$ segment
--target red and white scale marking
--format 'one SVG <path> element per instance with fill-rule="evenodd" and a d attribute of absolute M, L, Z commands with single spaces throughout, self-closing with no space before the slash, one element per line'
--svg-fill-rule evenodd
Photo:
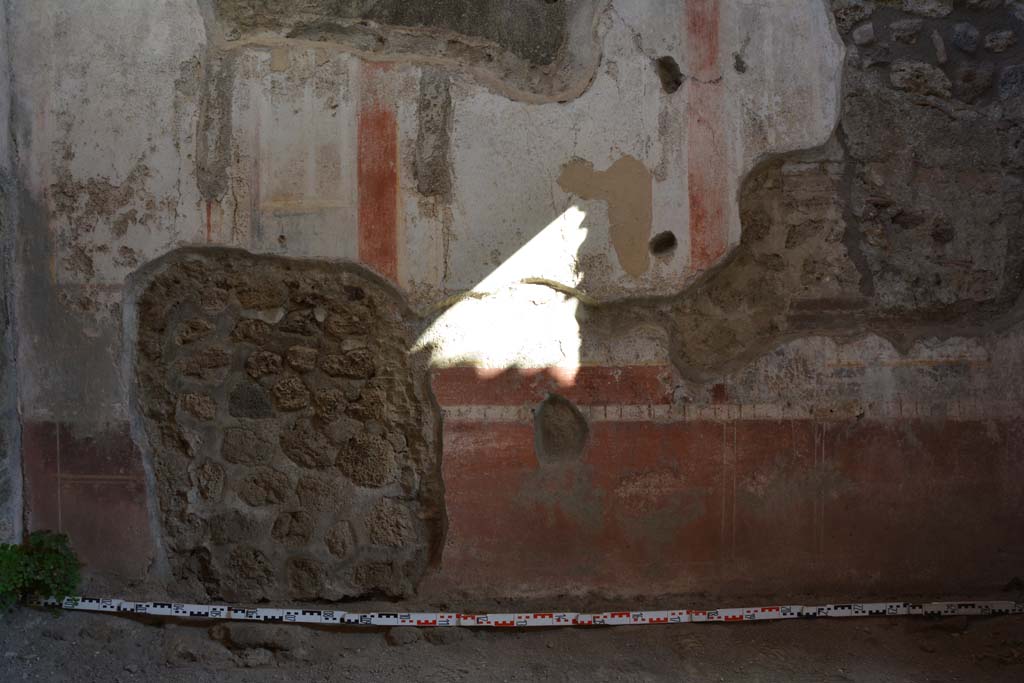
<path fill-rule="evenodd" d="M 822 605 L 818 606 L 792 605 L 692 610 L 621 611 L 592 613 L 552 612 L 469 614 L 424 612 L 394 613 L 357 613 L 326 609 L 235 608 L 218 605 L 154 602 L 137 602 L 115 599 L 68 597 L 62 601 L 50 600 L 42 604 L 79 611 L 140 614 L 191 619 L 276 622 L 354 626 L 465 627 L 521 628 L 571 626 L 614 626 L 781 620 L 786 619 L 903 616 L 956 616 L 1024 614 L 1024 603 L 1008 601 L 940 602 L 921 603 L 891 602 Z"/>

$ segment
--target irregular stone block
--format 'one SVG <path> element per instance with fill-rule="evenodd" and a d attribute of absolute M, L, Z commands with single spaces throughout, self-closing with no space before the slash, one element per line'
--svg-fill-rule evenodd
<path fill-rule="evenodd" d="M 164 547 L 175 579 L 204 593 L 195 599 L 244 600 L 338 599 L 376 593 L 398 596 L 413 592 L 442 539 L 443 502 L 435 437 L 438 421 L 422 362 L 410 352 L 419 323 L 392 288 L 360 267 L 311 264 L 216 249 L 179 251 L 154 264 L 149 283 L 139 297 L 137 373 L 141 409 L 150 446 Z M 195 303 L 221 284 L 223 308 L 209 313 Z"/>

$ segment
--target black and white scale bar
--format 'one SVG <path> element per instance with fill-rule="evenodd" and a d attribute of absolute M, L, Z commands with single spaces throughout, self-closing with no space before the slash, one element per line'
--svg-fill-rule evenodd
<path fill-rule="evenodd" d="M 79 611 L 143 614 L 176 618 L 298 623 L 358 626 L 463 627 L 518 628 L 562 626 L 604 626 L 776 620 L 803 618 L 839 618 L 885 616 L 956 616 L 1024 614 L 1024 603 L 1008 601 L 971 601 L 915 603 L 899 602 L 832 604 L 818 606 L 788 605 L 697 610 L 688 609 L 603 612 L 597 613 L 549 612 L 468 614 L 420 612 L 400 613 L 355 613 L 329 609 L 236 608 L 228 606 L 163 602 L 137 602 L 115 599 L 68 597 L 61 601 L 54 599 L 42 601 L 43 605 Z"/>

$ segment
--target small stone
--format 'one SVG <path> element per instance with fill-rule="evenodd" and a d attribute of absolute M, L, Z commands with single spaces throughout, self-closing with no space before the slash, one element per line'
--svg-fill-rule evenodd
<path fill-rule="evenodd" d="M 196 467 L 194 475 L 197 489 L 202 498 L 208 501 L 216 501 L 220 499 L 222 494 L 225 478 L 224 468 L 220 465 L 214 462 L 208 460 Z"/>
<path fill-rule="evenodd" d="M 936 61 L 941 65 L 946 64 L 948 57 L 945 46 L 945 43 L 941 36 L 937 30 L 933 30 L 931 33 L 931 37 L 936 56 Z"/>
<path fill-rule="evenodd" d="M 351 574 L 351 582 L 362 592 L 379 592 L 391 597 L 404 597 L 409 588 L 402 579 L 401 573 L 391 563 L 379 562 L 369 562 L 355 567 Z"/>
<path fill-rule="evenodd" d="M 838 30 L 842 33 L 847 33 L 857 24 L 871 16 L 875 8 L 874 3 L 869 0 L 832 0 L 832 9 L 835 17 Z"/>
<path fill-rule="evenodd" d="M 365 306 L 353 304 L 347 307 L 345 315 L 337 314 L 328 315 L 325 322 L 325 329 L 328 334 L 340 339 L 356 335 L 366 335 L 371 326 L 372 315 Z"/>
<path fill-rule="evenodd" d="M 251 465 L 267 463 L 276 450 L 276 440 L 263 429 L 237 428 L 230 428 L 225 431 L 221 451 L 221 457 L 229 463 Z"/>
<path fill-rule="evenodd" d="M 314 400 L 314 405 L 318 416 L 325 418 L 330 418 L 336 415 L 341 407 L 343 409 L 347 402 L 343 390 L 331 388 L 332 389 L 323 389 L 315 391 Z"/>
<path fill-rule="evenodd" d="M 288 476 L 284 473 L 273 469 L 264 467 L 259 469 L 245 480 L 240 487 L 238 493 L 240 498 L 249 505 L 255 507 L 280 503 L 286 500 L 290 491 Z"/>
<path fill-rule="evenodd" d="M 287 457 L 300 466 L 312 469 L 321 469 L 329 467 L 333 464 L 337 456 L 337 449 L 324 434 L 317 430 L 311 420 L 304 418 L 297 421 L 282 432 L 280 441 L 282 449 Z"/>
<path fill-rule="evenodd" d="M 246 371 L 252 378 L 258 378 L 267 375 L 274 375 L 280 373 L 283 366 L 282 359 L 278 354 L 267 351 L 257 351 L 250 355 L 246 362 Z"/>
<path fill-rule="evenodd" d="M 310 402 L 310 392 L 299 377 L 286 377 L 275 384 L 272 389 L 275 403 L 280 410 L 291 411 L 299 410 L 308 406 Z"/>
<path fill-rule="evenodd" d="M 238 321 L 233 331 L 231 336 L 234 341 L 244 341 L 259 344 L 266 340 L 271 331 L 270 326 L 262 320 L 249 318 L 245 318 Z"/>
<path fill-rule="evenodd" d="M 998 87 L 998 92 L 1000 99 L 1004 100 L 1019 96 L 1024 94 L 1024 64 L 1018 64 L 1004 68 L 1000 77 Z"/>
<path fill-rule="evenodd" d="M 240 306 L 244 309 L 264 310 L 277 308 L 285 305 L 288 298 L 288 292 L 287 287 L 280 283 L 269 281 L 271 282 L 243 283 L 235 288 L 235 294 Z"/>
<path fill-rule="evenodd" d="M 376 505 L 366 520 L 366 528 L 368 529 L 371 542 L 377 545 L 399 548 L 415 542 L 415 530 L 410 513 L 407 507 L 391 499 L 384 498 Z"/>
<path fill-rule="evenodd" d="M 315 314 L 312 310 L 289 312 L 278 326 L 279 330 L 286 333 L 307 336 L 314 336 L 320 333 L 320 329 L 319 324 L 316 319 Z"/>
<path fill-rule="evenodd" d="M 970 23 L 961 22 L 954 25 L 952 35 L 952 41 L 955 46 L 966 53 L 973 54 L 977 50 L 979 42 L 980 34 L 978 29 Z"/>
<path fill-rule="evenodd" d="M 890 80 L 893 86 L 901 90 L 921 95 L 933 95 L 948 98 L 951 94 L 951 82 L 942 70 L 929 64 L 918 62 L 901 61 L 892 65 L 890 72 Z"/>
<path fill-rule="evenodd" d="M 893 41 L 909 44 L 915 43 L 918 35 L 923 25 L 923 21 L 919 19 L 906 19 L 904 20 L 896 21 L 890 24 L 890 36 Z"/>
<path fill-rule="evenodd" d="M 204 319 L 198 318 L 194 318 L 179 325 L 175 340 L 178 345 L 186 345 L 194 342 L 210 333 L 214 329 L 214 325 Z"/>
<path fill-rule="evenodd" d="M 227 306 L 229 299 L 229 294 L 226 290 L 218 288 L 212 288 L 199 293 L 200 305 L 204 312 L 211 314 L 216 314 L 222 312 Z"/>
<path fill-rule="evenodd" d="M 364 379 L 374 377 L 376 370 L 373 355 L 368 349 L 358 349 L 342 354 L 328 354 L 322 358 L 320 366 L 324 373 L 333 377 L 343 377 L 357 379 Z"/>
<path fill-rule="evenodd" d="M 875 36 L 874 25 L 870 21 L 855 28 L 852 34 L 853 42 L 857 45 L 862 46 L 874 42 Z"/>
<path fill-rule="evenodd" d="M 336 508 L 342 491 L 338 481 L 315 475 L 308 475 L 300 479 L 296 487 L 296 495 L 306 508 L 318 511 L 323 511 Z"/>
<path fill-rule="evenodd" d="M 341 559 L 345 559 L 353 550 L 355 546 L 354 534 L 351 525 L 348 521 L 342 520 L 334 524 L 325 536 L 325 542 L 331 554 Z"/>
<path fill-rule="evenodd" d="M 181 372 L 186 375 L 205 379 L 214 375 L 231 364 L 231 353 L 221 347 L 211 346 L 199 350 L 187 357 L 179 361 L 178 366 Z"/>
<path fill-rule="evenodd" d="M 331 442 L 340 445 L 347 444 L 349 440 L 356 437 L 363 429 L 363 421 L 351 418 L 346 415 L 342 415 L 322 425 L 323 432 Z"/>
<path fill-rule="evenodd" d="M 316 366 L 318 351 L 313 348 L 302 346 L 293 346 L 288 349 L 287 358 L 289 365 L 296 370 L 302 372 L 313 370 Z"/>
<path fill-rule="evenodd" d="M 220 545 L 254 541 L 267 533 L 256 518 L 244 514 L 236 510 L 233 510 L 213 516 L 210 520 L 209 525 L 210 540 L 215 544 Z"/>
<path fill-rule="evenodd" d="M 274 577 L 273 569 L 265 554 L 257 548 L 242 546 L 234 550 L 229 561 L 229 567 L 242 582 L 260 586 L 266 585 L 272 582 Z"/>
<path fill-rule="evenodd" d="M 398 470 L 394 450 L 390 443 L 380 436 L 365 433 L 352 439 L 340 450 L 336 464 L 347 477 L 359 486 L 378 488 L 391 483 L 397 478 Z"/>
<path fill-rule="evenodd" d="M 986 49 L 992 52 L 999 53 L 1006 51 L 1016 43 L 1016 37 L 1014 31 L 1010 30 L 1003 30 L 990 33 L 985 37 L 984 44 Z"/>
<path fill-rule="evenodd" d="M 947 16 L 952 12 L 954 0 L 903 0 L 903 10 L 910 13 L 932 18 L 938 18 Z"/>
<path fill-rule="evenodd" d="M 259 385 L 251 382 L 245 381 L 236 386 L 229 397 L 229 414 L 233 417 L 263 419 L 273 417 L 274 413 L 272 405 L 263 388 Z"/>
<path fill-rule="evenodd" d="M 206 421 L 212 420 L 216 417 L 217 407 L 216 402 L 209 396 L 204 394 L 190 393 L 182 395 L 181 402 L 182 407 L 189 413 L 198 419 Z"/>
<path fill-rule="evenodd" d="M 325 573 L 321 564 L 315 560 L 304 558 L 293 558 L 287 562 L 287 575 L 290 592 L 292 599 L 315 599 L 320 595 L 325 579 Z"/>
<path fill-rule="evenodd" d="M 271 532 L 271 537 L 286 546 L 293 547 L 301 546 L 308 542 L 313 532 L 315 524 L 315 519 L 304 510 L 285 512 L 278 516 L 273 525 Z"/>

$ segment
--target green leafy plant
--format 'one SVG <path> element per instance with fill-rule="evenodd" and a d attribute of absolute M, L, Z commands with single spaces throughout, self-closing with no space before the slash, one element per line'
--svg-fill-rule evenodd
<path fill-rule="evenodd" d="M 17 603 L 52 597 L 60 599 L 75 592 L 79 584 L 81 564 L 70 546 L 67 535 L 44 531 L 37 531 L 30 534 L 21 545 L 0 544 L 0 609 L 5 611 Z"/>

